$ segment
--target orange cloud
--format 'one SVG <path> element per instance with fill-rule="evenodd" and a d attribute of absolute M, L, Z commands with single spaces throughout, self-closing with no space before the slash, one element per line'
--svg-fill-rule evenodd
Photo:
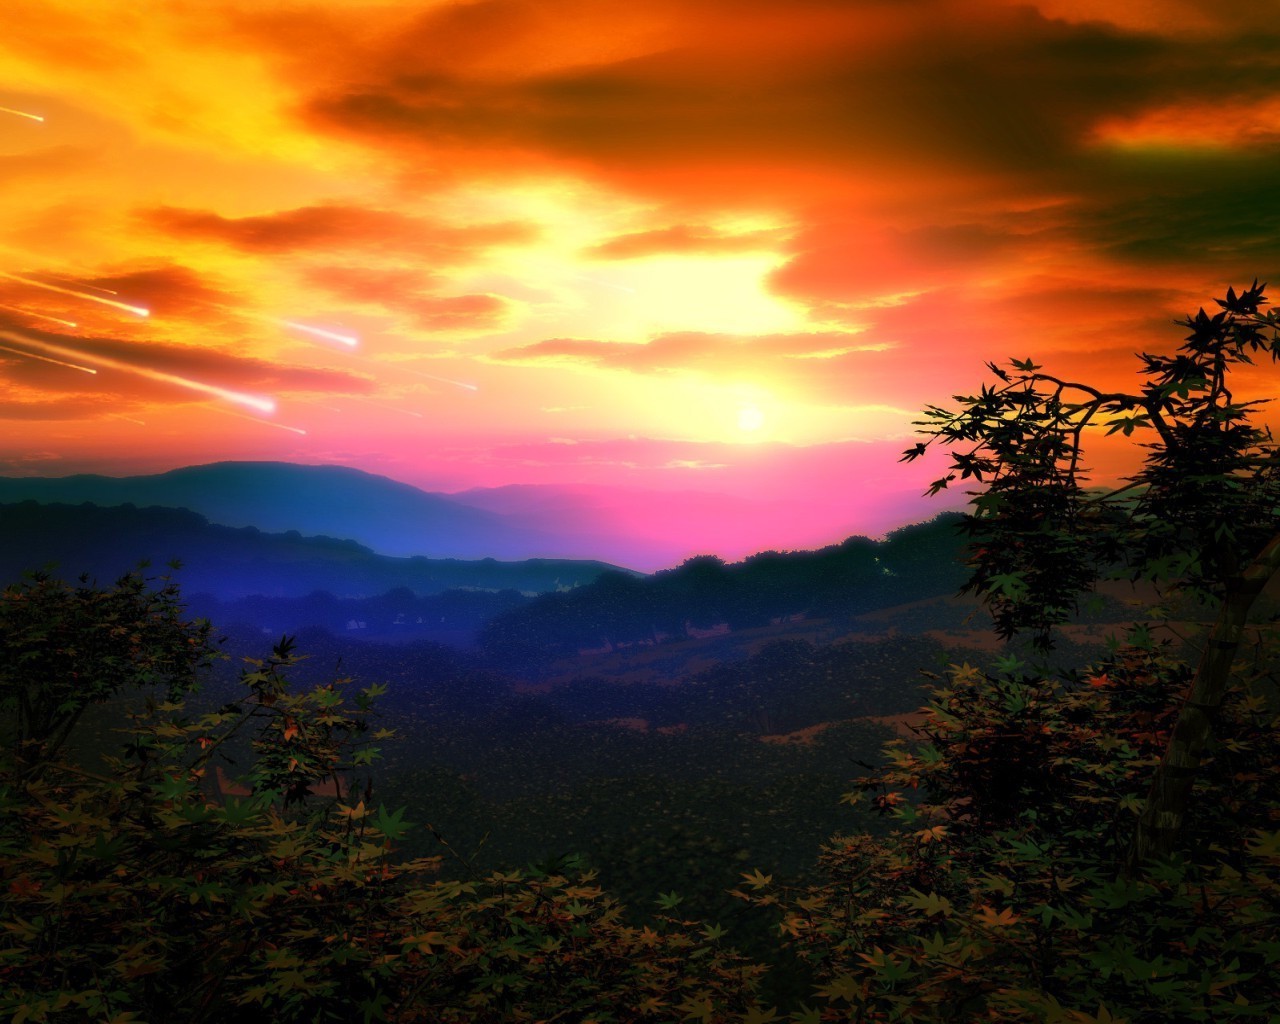
<path fill-rule="evenodd" d="M 1092 137 L 1099 145 L 1125 147 L 1253 149 L 1274 149 L 1280 141 L 1280 96 L 1256 95 L 1231 96 L 1210 104 L 1197 100 L 1152 108 L 1126 117 L 1104 119 L 1093 128 Z"/>
<path fill-rule="evenodd" d="M 497 361 L 528 364 L 543 362 L 565 362 L 610 367 L 640 372 L 662 373 L 699 368 L 719 369 L 727 367 L 751 373 L 782 358 L 812 358 L 859 348 L 861 339 L 853 332 L 829 332 L 791 335 L 741 336 L 691 332 L 662 334 L 645 343 L 636 344 L 572 339 L 550 339 L 494 353 L 489 357 Z"/>
<path fill-rule="evenodd" d="M 669 227 L 621 235 L 585 250 L 584 255 L 614 259 L 628 259 L 658 254 L 689 253 L 739 252 L 774 248 L 782 240 L 784 233 L 775 229 L 729 234 L 710 228 L 682 224 Z"/>
<path fill-rule="evenodd" d="M 392 268 L 377 270 L 355 267 L 328 266 L 305 269 L 305 277 L 341 298 L 363 304 L 377 305 L 394 317 L 405 317 L 412 325 L 423 330 L 478 330 L 495 329 L 507 323 L 511 315 L 511 304 L 499 296 L 486 294 L 442 295 L 424 293 L 439 287 L 439 277 L 423 271 Z"/>
<path fill-rule="evenodd" d="M 531 241 L 536 231 L 530 224 L 507 223 L 457 227 L 389 211 L 343 206 L 313 206 L 262 215 L 230 218 L 208 211 L 158 207 L 138 214 L 146 223 L 174 237 L 215 239 L 246 251 L 268 253 L 298 250 L 371 249 L 422 256 L 456 258 L 493 245 Z"/>

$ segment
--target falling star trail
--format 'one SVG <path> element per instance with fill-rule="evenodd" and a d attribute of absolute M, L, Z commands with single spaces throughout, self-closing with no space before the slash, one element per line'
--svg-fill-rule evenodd
<path fill-rule="evenodd" d="M 396 370 L 410 373 L 428 379 L 444 383 L 475 392 L 479 390 L 478 386 L 453 379 L 431 374 L 405 366 L 394 364 Z M 387 369 L 389 365 L 371 357 L 358 355 L 354 357 L 382 369 Z"/>
<path fill-rule="evenodd" d="M 0 329 L 0 338 L 69 359 L 81 359 L 107 368 L 114 369 L 199 392 L 265 413 L 274 413 L 276 403 L 270 399 L 234 391 L 151 368 L 129 363 L 107 356 L 88 353 Z"/>
<path fill-rule="evenodd" d="M 58 293 L 74 296 L 124 310 L 146 318 L 151 314 L 148 309 L 77 290 L 56 285 L 4 271 L 0 271 L 0 276 L 32 286 L 41 288 Z"/>
<path fill-rule="evenodd" d="M 406 371 L 425 378 L 452 385 L 475 392 L 479 390 L 478 386 L 448 378 L 427 373 L 407 367 L 401 367 Z"/>
<path fill-rule="evenodd" d="M 304 429 L 274 422 L 220 407 L 207 404 L 206 409 L 232 416 L 262 425 L 272 427 L 305 436 L 309 433 Z"/>
<path fill-rule="evenodd" d="M 0 304 L 0 309 L 6 309 L 26 315 L 35 317 L 55 322 L 68 327 L 74 328 L 79 327 L 77 323 L 53 316 L 15 306 L 4 304 Z"/>
<path fill-rule="evenodd" d="M 6 113 L 20 117 L 43 123 L 46 119 L 42 116 L 6 107 L 0 107 L 0 112 Z"/>
<path fill-rule="evenodd" d="M 280 319 L 273 322 L 322 338 L 343 344 L 353 348 L 359 345 L 359 340 L 352 336 L 339 334 L 328 330 L 293 321 Z"/>
<path fill-rule="evenodd" d="M 0 351 L 6 351 L 23 357 L 74 369 L 90 374 L 96 375 L 98 370 L 77 364 L 29 352 L 0 345 Z"/>

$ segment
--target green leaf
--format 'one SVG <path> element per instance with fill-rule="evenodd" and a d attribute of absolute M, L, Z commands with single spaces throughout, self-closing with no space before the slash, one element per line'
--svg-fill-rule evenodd
<path fill-rule="evenodd" d="M 905 899 L 906 904 L 929 915 L 941 914 L 950 917 L 954 911 L 951 901 L 939 895 L 935 892 L 923 893 L 911 888 L 908 895 Z"/>
<path fill-rule="evenodd" d="M 377 815 L 373 818 L 373 825 L 388 839 L 394 841 L 402 839 L 414 823 L 402 820 L 407 807 L 402 807 L 393 813 L 389 813 L 385 807 L 380 805 Z"/>

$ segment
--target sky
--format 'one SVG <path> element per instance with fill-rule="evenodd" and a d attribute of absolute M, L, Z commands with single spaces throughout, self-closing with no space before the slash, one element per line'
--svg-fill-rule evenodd
<path fill-rule="evenodd" d="M 99 3 L 94 0 L 7 0 L 0 56 L 0 475 L 137 474 L 227 459 L 349 465 L 443 493 L 527 483 L 626 493 L 627 516 L 737 557 L 752 549 L 812 546 L 921 520 L 965 500 L 921 497 L 946 453 L 900 465 L 923 409 L 993 379 L 983 363 L 1032 356 L 1049 371 L 1106 387 L 1138 388 L 1136 351 L 1171 352 L 1186 334 L 1171 321 L 1256 278 L 1280 281 L 1280 49 L 1257 0 L 632 0 L 550 0 Z M 1089 445 L 1098 484 L 1137 468 L 1134 441 Z M 1266 395 L 1268 366 L 1240 396 Z"/>

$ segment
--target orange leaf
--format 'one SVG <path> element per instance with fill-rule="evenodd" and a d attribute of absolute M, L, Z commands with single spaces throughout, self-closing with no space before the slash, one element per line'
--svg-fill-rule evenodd
<path fill-rule="evenodd" d="M 997 911 L 992 907 L 984 906 L 979 910 L 979 917 L 982 924 L 988 927 L 1009 927 L 1019 922 L 1021 918 L 1008 908 Z"/>

